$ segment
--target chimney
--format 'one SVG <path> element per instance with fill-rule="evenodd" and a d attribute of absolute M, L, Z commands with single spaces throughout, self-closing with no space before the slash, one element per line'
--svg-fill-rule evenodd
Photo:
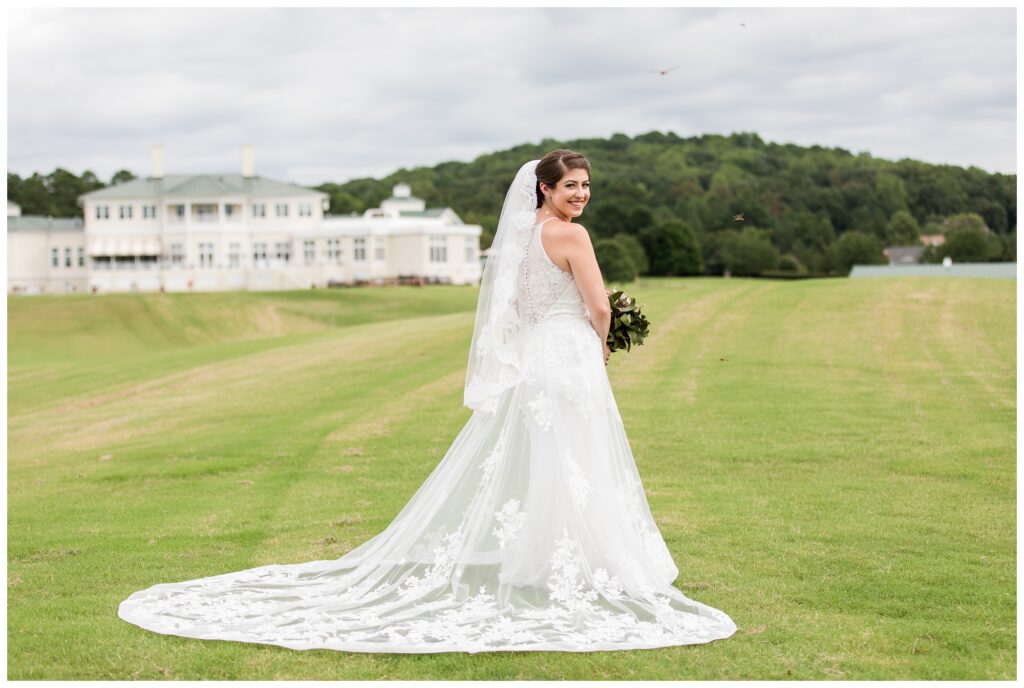
<path fill-rule="evenodd" d="M 252 145 L 247 144 L 242 147 L 242 177 L 250 178 L 254 176 L 254 169 Z"/>
<path fill-rule="evenodd" d="M 151 148 L 151 159 L 152 177 L 159 179 L 163 178 L 164 174 L 163 147 L 162 144 L 154 144 Z"/>

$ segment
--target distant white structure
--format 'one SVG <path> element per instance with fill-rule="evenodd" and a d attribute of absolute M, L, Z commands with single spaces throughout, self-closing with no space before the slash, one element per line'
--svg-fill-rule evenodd
<path fill-rule="evenodd" d="M 897 277 L 917 276 L 926 277 L 951 277 L 1016 279 L 1016 263 L 1012 262 L 986 263 L 954 263 L 951 259 L 949 264 L 927 264 L 905 265 L 853 265 L 848 278 Z"/>
<path fill-rule="evenodd" d="M 923 255 L 925 248 L 924 246 L 889 246 L 884 249 L 883 253 L 887 258 L 890 265 L 898 265 L 919 264 Z"/>
<path fill-rule="evenodd" d="M 7 261 L 8 291 L 12 293 L 38 293 L 86 291 L 88 283 L 88 270 L 85 253 L 85 237 L 82 220 L 78 218 L 67 219 L 32 216 L 23 216 L 19 213 L 7 217 Z M 8 212 L 12 212 L 11 205 L 18 206 L 8 202 Z"/>
<path fill-rule="evenodd" d="M 241 175 L 164 175 L 162 145 L 152 148 L 152 175 L 84 194 L 79 199 L 86 221 L 23 217 L 16 204 L 8 203 L 8 292 L 21 293 L 64 291 L 164 291 L 309 288 L 338 283 L 384 283 L 405 277 L 457 284 L 477 284 L 481 274 L 478 225 L 466 225 L 451 208 L 427 209 L 406 184 L 396 184 L 391 197 L 359 216 L 325 216 L 329 203 L 326 193 L 254 175 L 252 147 L 243 147 Z"/>

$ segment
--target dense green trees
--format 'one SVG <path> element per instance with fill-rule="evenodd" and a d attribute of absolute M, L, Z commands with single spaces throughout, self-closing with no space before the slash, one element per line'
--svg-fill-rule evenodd
<path fill-rule="evenodd" d="M 850 230 L 842 235 L 835 243 L 832 249 L 833 266 L 843 273 L 848 273 L 854 264 L 885 264 L 887 260 L 883 253 L 884 247 L 880 239 L 874 235 L 856 230 Z"/>
<path fill-rule="evenodd" d="M 46 176 L 35 173 L 28 178 L 22 179 L 16 174 L 8 172 L 8 199 L 20 204 L 23 215 L 31 215 L 61 217 L 82 217 L 82 210 L 77 204 L 77 198 L 80 194 L 106 186 L 90 171 L 85 171 L 80 177 L 62 168 L 58 168 Z"/>
<path fill-rule="evenodd" d="M 906 210 L 899 210 L 894 213 L 890 219 L 887 228 L 886 235 L 889 245 L 908 246 L 914 245 L 919 241 L 920 231 L 918 223 L 911 213 Z"/>
<path fill-rule="evenodd" d="M 931 222 L 928 226 L 931 231 L 945 235 L 945 243 L 941 246 L 928 246 L 922 258 L 922 262 L 939 263 L 947 256 L 957 262 L 1015 261 L 1015 231 L 1007 235 L 999 235 L 990 229 L 981 215 L 974 212 L 952 214 L 940 220 Z"/>
<path fill-rule="evenodd" d="M 946 255 L 956 262 L 986 262 L 992 260 L 1004 260 L 1007 247 L 998 236 L 984 228 L 962 226 L 951 229 L 946 235 L 945 243 L 941 246 L 929 247 L 926 258 L 926 262 L 940 262 Z"/>
<path fill-rule="evenodd" d="M 328 182 L 315 187 L 329 194 L 332 214 L 360 213 L 389 196 L 395 183 L 404 182 L 431 207 L 450 206 L 467 222 L 483 226 L 482 248 L 489 246 L 508 182 L 525 159 L 539 158 L 551 149 L 563 147 L 583 152 L 593 164 L 591 203 L 580 219 L 595 240 L 616 238 L 638 272 L 654 275 L 755 274 L 771 269 L 814 274 L 843 274 L 854 262 L 880 262 L 885 245 L 916 245 L 921 234 L 946 233 L 958 255 L 989 256 L 983 260 L 1015 260 L 1016 176 L 904 159 L 894 162 L 835 148 L 768 143 L 752 132 L 684 138 L 657 131 L 632 137 L 618 133 L 607 139 L 545 140 L 483 155 L 468 163 L 448 162 L 431 167 L 403 168 L 382 179 L 361 178 L 342 183 Z M 62 169 L 44 177 L 36 174 L 24 179 L 8 174 L 9 198 L 22 204 L 25 214 L 81 215 L 72 198 L 77 193 L 104 185 L 88 172 L 77 178 Z M 647 267 L 635 248 L 638 243 L 646 255 Z M 115 180 L 128 178 L 120 171 Z"/>
<path fill-rule="evenodd" d="M 638 274 L 647 274 L 649 270 L 649 262 L 645 248 L 635 236 L 629 234 L 621 233 L 611 238 L 597 237 L 593 242 L 596 257 L 601 268 L 602 274 L 606 281 L 615 283 L 632 282 Z"/>
<path fill-rule="evenodd" d="M 650 268 L 647 254 L 643 246 L 637 237 L 630 234 L 619 233 L 612 238 L 619 242 L 632 260 L 633 264 L 635 265 L 637 274 L 647 274 Z"/>
<path fill-rule="evenodd" d="M 770 231 L 752 226 L 745 226 L 741 232 L 730 228 L 718 234 L 719 260 L 724 269 L 733 275 L 756 275 L 764 271 L 774 269 L 779 266 L 780 254 L 770 241 Z"/>
<path fill-rule="evenodd" d="M 111 185 L 122 183 L 136 179 L 136 176 L 128 170 L 122 169 L 114 174 L 111 179 Z"/>
<path fill-rule="evenodd" d="M 603 276 L 606 282 L 613 283 L 633 282 L 637 274 L 637 267 L 627 248 L 619 240 L 612 238 L 598 238 L 593 241 L 594 251 Z"/>
<path fill-rule="evenodd" d="M 649 275 L 695 275 L 703 272 L 703 263 L 697 238 L 693 230 L 686 224 L 678 220 L 671 221 L 650 226 L 641 231 L 639 240 L 648 257 L 649 263 Z"/>

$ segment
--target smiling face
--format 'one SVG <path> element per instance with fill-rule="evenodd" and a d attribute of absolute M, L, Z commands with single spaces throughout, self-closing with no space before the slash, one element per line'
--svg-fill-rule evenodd
<path fill-rule="evenodd" d="M 590 180 L 588 171 L 584 169 L 571 169 L 562 177 L 554 187 L 550 187 L 541 181 L 540 187 L 546 198 L 544 204 L 551 212 L 567 221 L 574 217 L 580 216 L 590 197 Z"/>

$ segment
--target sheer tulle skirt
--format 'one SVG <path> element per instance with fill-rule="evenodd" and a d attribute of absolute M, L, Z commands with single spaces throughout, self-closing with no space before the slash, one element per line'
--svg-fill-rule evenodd
<path fill-rule="evenodd" d="M 599 339 L 587 320 L 577 316 L 550 317 L 534 329 L 523 346 L 524 380 L 504 394 L 494 415 L 474 414 L 458 434 L 440 463 L 386 529 L 339 559 L 272 565 L 182 582 L 159 584 L 131 595 L 119 605 L 118 616 L 151 631 L 188 637 L 270 644 L 291 648 L 403 653 L 520 650 L 585 651 L 648 648 L 709 642 L 732 635 L 737 627 L 725 613 L 688 598 L 670 584 L 679 573 L 651 516 L 606 373 Z"/>

